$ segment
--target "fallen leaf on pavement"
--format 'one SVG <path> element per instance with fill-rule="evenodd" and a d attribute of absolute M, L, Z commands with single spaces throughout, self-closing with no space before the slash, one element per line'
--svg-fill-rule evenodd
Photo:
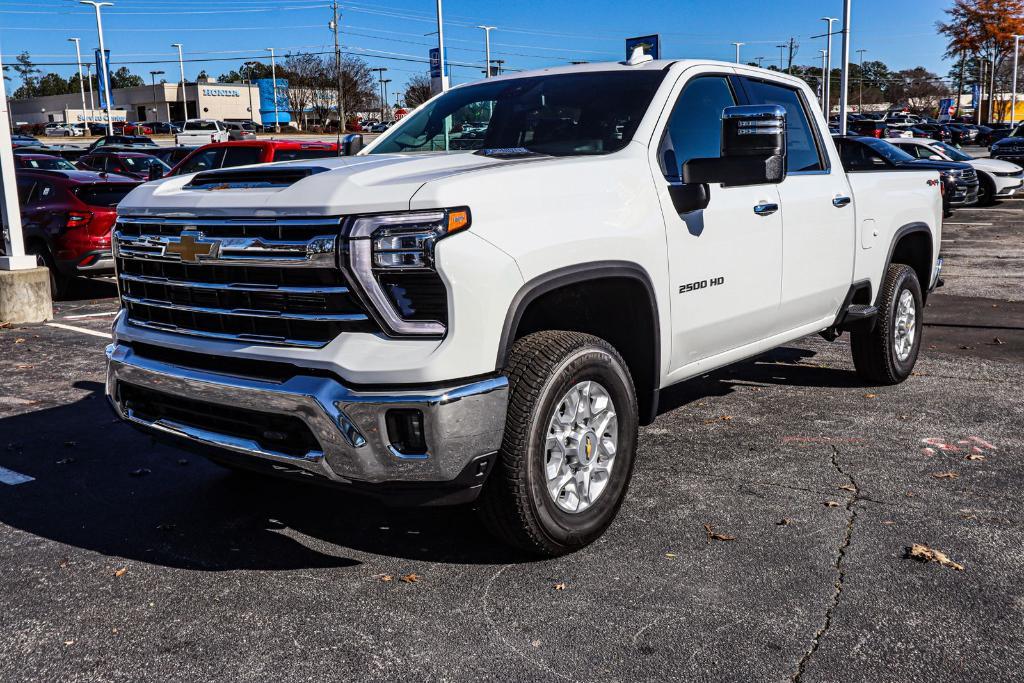
<path fill-rule="evenodd" d="M 114 571 L 114 576 L 117 577 L 121 577 L 127 573 L 128 569 L 127 567 L 123 567 Z"/>
<path fill-rule="evenodd" d="M 959 474 L 957 472 L 950 471 L 946 472 L 941 472 L 933 473 L 932 476 L 937 479 L 947 479 L 951 480 L 959 477 Z"/>
<path fill-rule="evenodd" d="M 21 365 L 16 365 L 16 369 L 23 370 L 33 369 L 34 367 L 33 365 L 29 364 L 19 364 Z"/>
<path fill-rule="evenodd" d="M 64 643 L 65 646 L 70 646 L 74 644 L 76 642 L 73 640 L 68 640 L 64 641 Z"/>
<path fill-rule="evenodd" d="M 995 345 L 1004 345 L 1006 342 L 997 337 L 994 337 L 992 343 Z"/>
<path fill-rule="evenodd" d="M 673 559 L 677 557 L 677 554 L 675 553 L 665 553 L 665 557 L 668 558 Z"/>
<path fill-rule="evenodd" d="M 790 521 L 788 518 L 782 518 L 775 523 L 778 526 L 782 526 L 789 525 Z"/>
<path fill-rule="evenodd" d="M 873 393 L 866 393 L 868 394 L 864 394 L 864 398 L 871 399 L 877 398 L 877 394 Z"/>
<path fill-rule="evenodd" d="M 567 587 L 566 583 L 562 582 L 561 582 L 559 583 L 558 583 L 553 586 L 554 590 L 560 591 L 564 591 Z"/>
<path fill-rule="evenodd" d="M 20 344 L 25 343 L 26 340 L 23 338 L 16 338 L 14 342 L 16 344 Z"/>
<path fill-rule="evenodd" d="M 884 525 L 894 525 L 895 523 L 894 521 L 890 520 L 886 520 L 882 521 L 883 526 Z"/>
<path fill-rule="evenodd" d="M 714 540 L 723 541 L 732 541 L 736 540 L 736 536 L 729 535 L 714 531 L 712 527 L 708 524 L 704 524 L 704 528 L 707 536 L 707 542 L 710 543 Z"/>
<path fill-rule="evenodd" d="M 839 489 L 851 492 L 856 492 L 856 487 L 850 484 L 845 484 L 847 485 L 842 485 L 838 487 Z"/>
<path fill-rule="evenodd" d="M 393 581 L 393 576 L 388 574 L 383 574 L 381 575 L 377 575 L 375 578 L 381 582 L 389 582 Z"/>
<path fill-rule="evenodd" d="M 838 507 L 842 504 L 838 502 L 829 500 L 831 501 L 825 501 L 824 504 L 828 507 L 833 508 Z"/>
<path fill-rule="evenodd" d="M 420 581 L 420 577 L 414 573 L 410 573 L 402 576 L 400 580 L 405 583 L 416 583 Z"/>
<path fill-rule="evenodd" d="M 965 460 L 976 461 L 985 460 L 985 456 L 980 454 L 974 453 L 966 455 Z"/>
<path fill-rule="evenodd" d="M 964 571 L 964 566 L 951 560 L 946 554 L 941 551 L 930 548 L 922 544 L 914 543 L 907 551 L 906 557 L 923 562 L 935 562 L 943 566 L 959 571 Z"/>

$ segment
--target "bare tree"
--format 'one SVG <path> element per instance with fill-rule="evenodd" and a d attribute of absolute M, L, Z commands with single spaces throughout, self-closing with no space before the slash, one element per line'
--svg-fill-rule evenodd
<path fill-rule="evenodd" d="M 432 96 L 430 79 L 424 75 L 416 75 L 409 79 L 407 83 L 404 98 L 406 106 L 412 108 L 416 107 L 428 100 Z"/>
<path fill-rule="evenodd" d="M 287 54 L 279 73 L 282 77 L 288 79 L 287 97 L 294 120 L 303 121 L 303 116 L 310 102 L 311 92 L 326 75 L 324 62 L 318 55 L 306 53 Z"/>

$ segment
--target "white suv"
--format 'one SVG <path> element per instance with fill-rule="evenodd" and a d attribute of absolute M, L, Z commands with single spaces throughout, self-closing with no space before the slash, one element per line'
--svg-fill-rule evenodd
<path fill-rule="evenodd" d="M 891 139 L 887 141 L 917 158 L 924 159 L 952 161 L 969 163 L 976 171 L 979 181 L 978 204 L 984 206 L 992 205 L 999 199 L 1012 198 L 1024 183 L 1024 169 L 1019 165 L 1006 161 L 988 158 L 976 158 L 947 143 L 930 139 L 913 138 L 915 139 Z"/>

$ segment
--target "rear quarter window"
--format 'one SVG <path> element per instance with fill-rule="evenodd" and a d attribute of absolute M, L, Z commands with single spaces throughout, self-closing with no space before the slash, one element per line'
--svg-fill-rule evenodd
<path fill-rule="evenodd" d="M 278 162 L 298 160 L 327 158 L 339 156 L 335 150 L 327 149 L 292 149 L 288 150 L 279 150 L 275 152 L 273 160 Z"/>
<path fill-rule="evenodd" d="M 230 147 L 225 149 L 225 155 L 223 160 L 222 167 L 233 167 L 246 165 L 259 164 L 262 160 L 262 150 L 257 147 Z"/>

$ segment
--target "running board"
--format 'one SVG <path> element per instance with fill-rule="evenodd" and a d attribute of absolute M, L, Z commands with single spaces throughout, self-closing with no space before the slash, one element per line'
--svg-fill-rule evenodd
<path fill-rule="evenodd" d="M 849 304 L 837 317 L 833 326 L 821 332 L 821 336 L 828 341 L 833 341 L 843 332 L 862 324 L 868 324 L 873 325 L 878 313 L 877 307 L 864 304 Z"/>

